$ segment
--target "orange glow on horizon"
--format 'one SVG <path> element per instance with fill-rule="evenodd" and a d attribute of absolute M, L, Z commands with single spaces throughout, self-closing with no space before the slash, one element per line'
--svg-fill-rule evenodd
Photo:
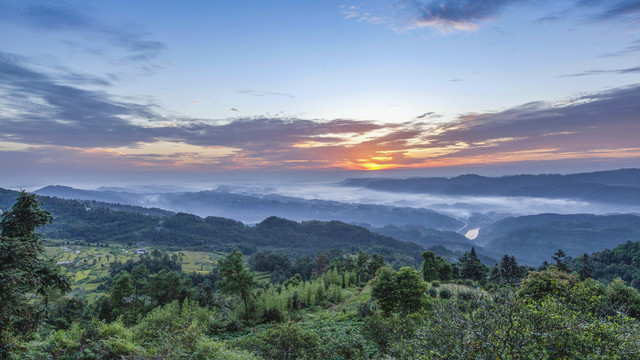
<path fill-rule="evenodd" d="M 366 162 L 368 163 L 358 164 L 361 169 L 373 171 L 378 170 L 383 170 L 395 168 L 399 167 L 398 165 L 394 164 L 379 164 L 372 162 Z"/>

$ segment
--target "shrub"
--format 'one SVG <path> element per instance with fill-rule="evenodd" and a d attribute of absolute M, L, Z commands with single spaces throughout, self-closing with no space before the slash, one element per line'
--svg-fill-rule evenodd
<path fill-rule="evenodd" d="M 452 297 L 452 294 L 450 290 L 446 288 L 444 288 L 440 290 L 439 294 L 440 298 L 444 299 L 448 299 Z"/>
<path fill-rule="evenodd" d="M 283 321 L 283 314 L 276 308 L 266 308 L 263 313 L 262 316 L 262 323 L 281 322 Z"/>
<path fill-rule="evenodd" d="M 375 314 L 376 307 L 374 302 L 366 301 L 358 304 L 358 314 L 361 318 L 365 318 L 369 316 L 371 316 Z"/>
<path fill-rule="evenodd" d="M 433 281 L 432 284 L 433 287 L 436 288 L 440 286 L 440 282 L 438 281 Z"/>
<path fill-rule="evenodd" d="M 190 360 L 258 360 L 258 358 L 252 354 L 246 351 L 228 350 L 223 344 L 213 340 L 214 339 L 202 339 L 196 344 L 195 351 L 187 357 Z"/>
<path fill-rule="evenodd" d="M 254 336 L 248 336 L 235 341 L 235 345 L 246 350 L 252 351 L 266 358 L 273 359 L 281 359 L 285 360 L 303 358 L 315 358 L 318 354 L 320 338 L 313 332 L 305 330 L 293 323 L 288 323 L 272 327 L 265 331 Z"/>
<path fill-rule="evenodd" d="M 462 291 L 457 294 L 457 298 L 461 300 L 471 300 L 475 298 L 475 293 L 472 291 Z"/>
<path fill-rule="evenodd" d="M 626 285 L 624 281 L 619 278 L 609 284 L 606 289 L 604 294 L 605 308 L 613 310 L 610 312 L 621 312 L 637 319 L 640 319 L 640 295 L 636 289 Z"/>
<path fill-rule="evenodd" d="M 437 297 L 438 293 L 436 289 L 432 287 L 433 288 L 429 288 L 428 293 L 430 296 L 434 298 Z"/>

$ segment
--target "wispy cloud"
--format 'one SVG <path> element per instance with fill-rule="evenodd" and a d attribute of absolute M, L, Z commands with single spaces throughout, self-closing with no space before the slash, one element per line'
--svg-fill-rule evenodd
<path fill-rule="evenodd" d="M 636 67 L 621 69 L 613 69 L 605 70 L 601 69 L 597 70 L 590 70 L 578 73 L 563 75 L 557 77 L 579 77 L 595 75 L 608 74 L 620 74 L 620 75 L 640 73 L 640 66 Z"/>
<path fill-rule="evenodd" d="M 242 89 L 244 90 L 238 90 L 240 93 L 248 95 L 261 97 L 268 96 L 279 96 L 293 98 L 296 96 L 290 94 L 281 92 L 261 91 L 246 89 Z"/>
<path fill-rule="evenodd" d="M 635 15 L 640 14 L 640 0 L 582 0 L 578 2 L 578 6 L 594 7 L 600 10 L 597 16 L 597 18 L 605 20 L 611 19 L 623 16 Z"/>
<path fill-rule="evenodd" d="M 101 21 L 78 8 L 65 7 L 62 2 L 35 2 L 27 1 L 21 2 L 8 1 L 0 3 L 0 20 L 35 29 L 50 32 L 71 32 L 80 36 L 91 37 L 90 45 L 97 40 L 105 41 L 114 46 L 123 50 L 126 54 L 125 59 L 135 61 L 144 61 L 156 58 L 167 48 L 164 43 L 150 38 L 150 34 L 143 29 L 130 24 L 109 24 Z M 76 43 L 79 46 L 87 46 Z M 66 41 L 67 44 L 74 43 Z"/>
<path fill-rule="evenodd" d="M 355 5 L 342 5 L 341 10 L 346 20 L 379 24 L 388 24 L 405 23 L 399 27 L 406 29 L 417 28 L 432 28 L 444 33 L 476 31 L 486 22 L 497 19 L 509 8 L 528 6 L 535 6 L 539 8 L 556 2 L 549 0 L 395 0 L 386 2 L 388 6 L 367 7 L 361 4 Z M 570 16 L 580 14 L 592 20 L 601 21 L 616 19 L 623 17 L 637 17 L 640 13 L 640 0 L 568 0 L 559 5 L 564 4 L 564 8 L 554 10 L 537 20 L 542 23 L 565 19 Z M 397 25 L 391 27 L 397 30 Z"/>

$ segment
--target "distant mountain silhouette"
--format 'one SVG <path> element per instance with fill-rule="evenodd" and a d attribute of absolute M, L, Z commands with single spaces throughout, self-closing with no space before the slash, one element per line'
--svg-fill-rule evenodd
<path fill-rule="evenodd" d="M 364 187 L 369 189 L 392 192 L 441 194 L 446 195 L 503 196 L 518 196 L 579 199 L 591 201 L 629 205 L 640 205 L 640 169 L 622 169 L 618 170 L 564 175 L 553 174 L 547 175 L 519 175 L 496 177 L 488 177 L 476 175 L 463 175 L 451 178 L 438 177 L 426 178 L 391 179 L 358 178 L 345 180 L 342 184 L 346 186 Z"/>

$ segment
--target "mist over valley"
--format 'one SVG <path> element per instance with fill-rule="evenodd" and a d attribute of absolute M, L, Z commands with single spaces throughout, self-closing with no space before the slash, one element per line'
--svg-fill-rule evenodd
<path fill-rule="evenodd" d="M 522 262 L 533 265 L 549 259 L 557 248 L 563 248 L 571 257 L 586 252 L 603 250 L 628 241 L 638 239 L 640 207 L 632 196 L 640 189 L 637 182 L 638 169 L 568 175 L 517 176 L 492 178 L 469 175 L 450 178 L 376 179 L 349 179 L 341 182 L 221 183 L 211 190 L 193 191 L 171 191 L 171 186 L 138 188 L 108 187 L 86 190 L 62 186 L 49 186 L 36 190 L 37 194 L 69 199 L 90 200 L 162 209 L 176 213 L 187 213 L 203 217 L 220 217 L 233 219 L 248 224 L 257 224 L 270 217 L 274 216 L 299 222 L 312 220 L 329 221 L 335 220 L 363 226 L 375 232 L 402 240 L 414 242 L 426 249 L 437 245 L 461 253 L 475 246 L 488 258 L 495 260 L 505 253 L 513 254 Z M 632 195 L 617 202 L 615 196 L 583 190 L 592 188 L 605 189 L 616 195 L 621 189 Z M 549 196 L 499 195 L 506 193 L 521 193 L 528 191 Z M 596 197 L 607 198 L 606 202 L 592 200 Z M 565 192 L 559 191 L 566 188 L 573 190 Z"/>

